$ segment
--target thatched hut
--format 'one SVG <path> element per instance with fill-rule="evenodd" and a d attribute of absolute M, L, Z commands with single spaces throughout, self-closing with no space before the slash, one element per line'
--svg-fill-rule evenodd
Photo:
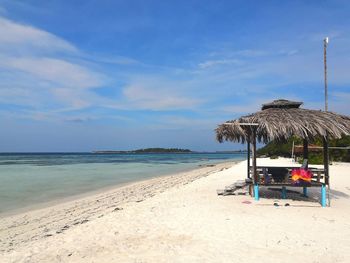
<path fill-rule="evenodd" d="M 218 126 L 216 130 L 216 137 L 219 142 L 228 141 L 239 142 L 248 144 L 248 174 L 249 176 L 250 144 L 252 144 L 253 162 L 252 168 L 253 172 L 253 184 L 257 182 L 256 157 L 256 141 L 266 143 L 275 140 L 280 141 L 284 141 L 292 136 L 296 136 L 302 138 L 304 142 L 303 149 L 305 159 L 308 159 L 308 143 L 313 141 L 317 138 L 322 137 L 324 147 L 324 175 L 326 179 L 325 185 L 329 185 L 328 148 L 328 140 L 340 138 L 345 135 L 350 135 L 350 117 L 331 112 L 327 112 L 319 110 L 313 110 L 300 108 L 303 102 L 298 102 L 280 99 L 263 105 L 261 111 L 249 115 L 243 116 L 235 120 L 231 120 Z"/>

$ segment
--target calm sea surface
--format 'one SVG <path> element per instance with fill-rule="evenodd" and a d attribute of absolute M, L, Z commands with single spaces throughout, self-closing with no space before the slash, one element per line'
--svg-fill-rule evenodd
<path fill-rule="evenodd" d="M 50 153 L 0 154 L 0 213 L 6 212 L 68 197 L 100 189 L 106 187 L 141 180 L 157 176 L 169 174 L 184 171 L 198 167 L 200 165 L 232 160 L 242 160 L 246 158 L 245 154 L 209 153 L 160 154 L 103 154 L 81 153 Z"/>

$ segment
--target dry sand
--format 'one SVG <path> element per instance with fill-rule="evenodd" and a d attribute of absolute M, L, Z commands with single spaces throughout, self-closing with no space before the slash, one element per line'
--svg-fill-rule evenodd
<path fill-rule="evenodd" d="M 246 178 L 246 161 L 235 165 L 221 164 L 215 167 L 207 167 L 174 176 L 157 178 L 116 189 L 97 195 L 43 209 L 1 219 L 0 228 L 1 255 L 0 262 L 256 262 L 350 262 L 350 164 L 337 163 L 330 167 L 332 207 L 322 208 L 318 202 L 320 189 L 313 189 L 308 200 L 303 199 L 299 193 L 288 192 L 287 200 L 275 199 L 281 195 L 278 191 L 262 190 L 260 201 L 255 201 L 249 196 L 217 196 L 216 190 L 231 184 L 236 180 Z M 258 165 L 276 164 L 292 166 L 289 159 L 258 159 Z M 273 202 L 278 202 L 279 206 L 274 206 Z M 287 202 L 291 206 L 284 206 Z"/>

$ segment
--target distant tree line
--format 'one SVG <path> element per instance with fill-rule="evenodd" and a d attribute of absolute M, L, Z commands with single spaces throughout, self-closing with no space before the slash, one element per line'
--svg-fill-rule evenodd
<path fill-rule="evenodd" d="M 123 154 L 142 153 L 191 153 L 192 151 L 188 149 L 172 148 L 144 148 L 146 149 L 141 149 L 126 151 L 121 151 L 107 150 L 93 151 L 93 153 L 98 154 Z"/>
<path fill-rule="evenodd" d="M 297 137 L 293 137 L 285 142 L 281 142 L 273 141 L 267 144 L 261 148 L 257 151 L 258 155 L 265 155 L 269 157 L 281 156 L 284 157 L 291 157 L 293 141 L 295 145 L 303 145 L 303 140 Z M 330 162 L 331 161 L 346 162 L 350 162 L 350 149 L 329 149 Z M 329 145 L 331 147 L 350 147 L 350 136 L 345 136 L 340 139 L 330 140 Z M 309 163 L 318 164 L 323 164 L 323 151 L 315 152 L 309 151 Z M 322 138 L 319 138 L 314 141 L 309 143 L 318 146 L 323 146 L 322 142 Z"/>
<path fill-rule="evenodd" d="M 132 152 L 139 153 L 188 153 L 192 152 L 192 151 L 188 149 L 172 148 L 147 148 L 143 149 L 139 149 Z"/>

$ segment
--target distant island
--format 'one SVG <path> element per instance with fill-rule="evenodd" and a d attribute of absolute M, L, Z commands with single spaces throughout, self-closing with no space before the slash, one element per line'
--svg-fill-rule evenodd
<path fill-rule="evenodd" d="M 247 153 L 247 150 L 232 150 L 230 151 L 216 151 L 215 153 L 230 154 L 238 154 L 236 153 L 240 154 Z"/>
<path fill-rule="evenodd" d="M 144 148 L 146 149 L 141 149 L 126 151 L 117 151 L 109 150 L 93 151 L 93 153 L 100 154 L 122 154 L 145 153 L 192 153 L 192 151 L 188 149 L 172 148 Z"/>

